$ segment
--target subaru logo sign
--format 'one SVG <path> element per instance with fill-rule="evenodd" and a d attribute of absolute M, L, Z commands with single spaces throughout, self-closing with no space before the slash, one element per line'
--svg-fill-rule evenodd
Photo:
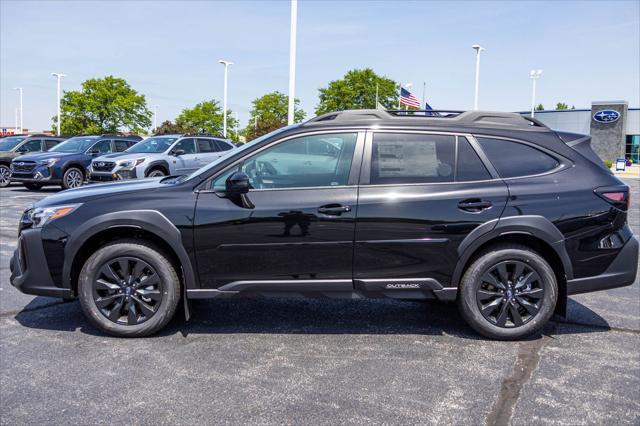
<path fill-rule="evenodd" d="M 104 162 L 99 162 L 95 164 L 99 167 L 103 167 L 105 165 Z"/>
<path fill-rule="evenodd" d="M 603 123 L 609 123 L 617 121 L 620 117 L 620 112 L 613 110 L 600 110 L 593 115 L 593 119 L 598 122 Z"/>
<path fill-rule="evenodd" d="M 25 165 L 24 164 L 24 162 L 17 162 L 16 165 L 21 166 Z"/>

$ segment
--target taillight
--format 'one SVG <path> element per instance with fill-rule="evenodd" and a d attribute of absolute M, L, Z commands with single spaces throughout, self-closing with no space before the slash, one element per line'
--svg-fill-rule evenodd
<path fill-rule="evenodd" d="M 611 187 L 605 188 L 599 188 L 595 191 L 600 197 L 604 199 L 618 208 L 625 210 L 628 210 L 630 203 L 630 195 L 628 187 L 626 186 L 622 188 L 618 187 L 612 188 Z"/>

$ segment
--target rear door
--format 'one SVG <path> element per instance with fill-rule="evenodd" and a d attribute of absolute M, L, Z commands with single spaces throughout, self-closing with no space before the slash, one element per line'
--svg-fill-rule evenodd
<path fill-rule="evenodd" d="M 508 192 L 506 185 L 485 167 L 477 153 L 474 139 L 462 135 L 391 131 L 368 132 L 360 187 L 355 242 L 354 277 L 356 288 L 375 290 L 401 288 L 405 285 L 432 288 L 451 286 L 450 278 L 458 258 L 457 249 L 463 239 L 475 228 L 488 221 L 499 218 L 507 200 Z"/>

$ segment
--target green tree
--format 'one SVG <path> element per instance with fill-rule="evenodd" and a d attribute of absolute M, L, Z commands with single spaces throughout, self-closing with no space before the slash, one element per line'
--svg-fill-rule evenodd
<path fill-rule="evenodd" d="M 195 132 L 197 131 L 197 129 L 183 126 L 172 122 L 169 120 L 165 120 L 167 121 L 162 122 L 160 126 L 154 129 L 153 134 L 175 134 Z"/>
<path fill-rule="evenodd" d="M 214 100 L 200 102 L 192 108 L 183 109 L 179 116 L 175 119 L 175 124 L 180 127 L 194 131 L 201 131 L 215 135 L 223 135 L 223 111 L 218 101 Z M 227 134 L 231 139 L 235 139 L 235 132 L 236 120 L 232 117 L 232 113 L 229 109 L 227 112 Z"/>
<path fill-rule="evenodd" d="M 281 92 L 275 91 L 266 94 L 252 101 L 253 107 L 250 113 L 249 123 L 245 131 L 247 140 L 251 140 L 287 125 L 288 119 L 288 97 Z M 294 109 L 294 122 L 299 122 L 303 120 L 305 116 L 305 112 L 299 107 L 300 101 L 295 98 Z"/>
<path fill-rule="evenodd" d="M 376 83 L 378 87 L 378 99 L 381 105 L 387 108 L 393 108 L 397 107 L 399 86 L 395 81 L 377 74 L 370 68 L 348 71 L 342 79 L 331 81 L 326 88 L 319 88 L 319 104 L 315 111 L 318 115 L 334 111 L 353 109 L 357 109 L 376 108 L 375 100 L 376 94 Z"/>
<path fill-rule="evenodd" d="M 562 102 L 558 102 L 556 105 L 556 110 L 564 110 L 569 109 L 569 108 L 568 104 Z"/>
<path fill-rule="evenodd" d="M 90 79 L 82 83 L 82 89 L 78 91 L 65 91 L 61 101 L 61 110 L 62 120 L 61 133 L 66 134 L 87 134 L 114 133 L 120 131 L 140 132 L 151 125 L 151 111 L 147 108 L 145 96 L 139 94 L 123 79 L 110 76 L 104 78 Z M 53 117 L 53 129 L 57 128 L 57 117 Z"/>
<path fill-rule="evenodd" d="M 538 104 L 535 108 L 535 111 L 544 111 L 544 106 L 542 104 Z"/>

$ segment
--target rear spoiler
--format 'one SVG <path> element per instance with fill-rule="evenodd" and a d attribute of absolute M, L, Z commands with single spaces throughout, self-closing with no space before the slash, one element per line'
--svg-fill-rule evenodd
<path fill-rule="evenodd" d="M 568 146 L 595 164 L 610 172 L 610 171 L 604 162 L 591 147 L 591 136 L 568 132 L 562 132 L 556 131 L 557 136 Z"/>

